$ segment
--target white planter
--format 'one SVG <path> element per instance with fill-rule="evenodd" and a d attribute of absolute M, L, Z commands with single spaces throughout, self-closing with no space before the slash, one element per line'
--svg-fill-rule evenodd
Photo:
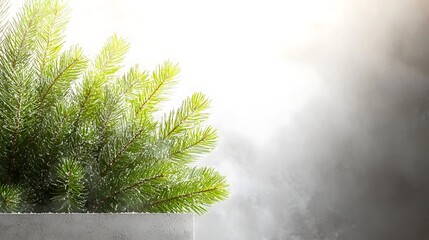
<path fill-rule="evenodd" d="M 191 214 L 155 214 L 123 213 L 115 214 L 105 213 L 95 214 L 87 213 L 58 214 L 52 213 L 30 214 L 0 214 L 0 240 L 11 240 L 111 240 L 194 240 L 194 216 Z"/>

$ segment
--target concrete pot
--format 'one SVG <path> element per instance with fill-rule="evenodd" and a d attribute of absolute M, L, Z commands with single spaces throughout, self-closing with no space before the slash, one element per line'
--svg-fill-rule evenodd
<path fill-rule="evenodd" d="M 102 213 L 98 214 L 86 213 L 57 214 L 53 213 L 31 214 L 33 213 L 18 214 L 0 214 L 0 239 L 11 240 L 114 240 L 194 240 L 194 216 L 191 214 L 164 214 L 116 213 Z"/>

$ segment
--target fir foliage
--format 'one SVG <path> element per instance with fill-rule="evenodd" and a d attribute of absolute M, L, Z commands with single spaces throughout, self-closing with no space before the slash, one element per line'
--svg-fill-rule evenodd
<path fill-rule="evenodd" d="M 7 19 L 7 1 L 0 0 L 0 192 L 0 212 L 192 212 L 200 214 L 206 212 L 208 207 L 228 197 L 228 186 L 225 177 L 212 168 L 195 166 L 196 161 L 215 147 L 217 138 L 216 130 L 205 123 L 208 117 L 209 100 L 203 93 L 196 93 L 183 101 L 181 106 L 158 119 L 153 116 L 160 111 L 160 104 L 168 98 L 180 72 L 178 65 L 168 61 L 160 65 L 153 71 L 143 71 L 137 64 L 126 71 L 122 71 L 122 63 L 129 48 L 127 41 L 116 34 L 109 38 L 95 59 L 89 59 L 77 45 L 63 50 L 69 8 L 60 0 L 28 0 L 14 18 Z"/>

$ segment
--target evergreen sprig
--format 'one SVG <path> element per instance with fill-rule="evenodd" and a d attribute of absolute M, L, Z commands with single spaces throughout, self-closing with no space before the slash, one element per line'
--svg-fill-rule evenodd
<path fill-rule="evenodd" d="M 129 48 L 129 42 L 116 35 L 110 37 L 94 60 L 90 60 L 77 45 L 64 50 L 65 29 L 69 19 L 69 10 L 62 0 L 28 0 L 14 18 L 10 20 L 6 17 L 8 6 L 6 1 L 0 0 L 0 212 L 183 212 L 205 213 L 208 206 L 228 198 L 228 184 L 224 176 L 212 168 L 195 166 L 196 159 L 214 149 L 217 139 L 216 129 L 204 123 L 208 117 L 209 100 L 203 93 L 196 93 L 183 101 L 181 106 L 158 120 L 154 115 L 160 111 L 160 104 L 168 99 L 180 73 L 179 66 L 169 61 L 159 65 L 154 71 L 144 71 L 137 65 L 122 73 L 122 63 Z"/>

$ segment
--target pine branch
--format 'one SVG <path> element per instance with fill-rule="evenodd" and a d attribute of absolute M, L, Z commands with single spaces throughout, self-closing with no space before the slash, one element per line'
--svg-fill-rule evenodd
<path fill-rule="evenodd" d="M 0 0 L 0 42 L 2 42 L 4 38 L 4 30 L 5 30 L 7 26 L 5 22 L 6 22 L 7 14 L 7 13 L 9 9 L 9 1 L 7 0 Z"/>
<path fill-rule="evenodd" d="M 111 194 L 111 196 L 115 196 L 125 192 L 129 190 L 135 189 L 148 182 L 162 178 L 166 177 L 163 175 L 158 175 L 153 177 L 145 179 L 142 179 L 132 184 L 126 186 L 118 190 Z"/>
<path fill-rule="evenodd" d="M 228 197 L 228 185 L 223 177 L 212 168 L 204 167 L 189 169 L 185 168 L 172 178 L 171 185 L 168 185 L 167 189 L 162 190 L 159 195 L 142 206 L 142 211 L 178 212 L 193 212 L 200 214 L 206 212 L 206 207 L 216 202 L 224 200 Z"/>
<path fill-rule="evenodd" d="M 18 146 L 29 136 L 31 131 L 34 127 L 33 123 L 36 115 L 35 96 L 34 90 L 31 86 L 32 74 L 27 72 L 23 73 L 19 72 L 14 72 L 13 77 L 8 80 L 13 84 L 8 84 L 6 89 L 1 89 L 1 95 L 5 97 L 1 111 L 1 115 L 3 116 L 3 123 L 6 127 L 3 128 L 4 140 L 6 140 L 5 144 L 7 151 L 8 165 L 8 183 L 11 183 L 15 175 L 16 170 L 20 170 L 16 162 L 18 155 L 22 155 L 22 150 Z"/>
<path fill-rule="evenodd" d="M 139 138 L 143 135 L 145 128 L 145 127 L 141 127 L 143 128 L 138 129 L 138 131 L 132 135 L 132 136 L 120 149 L 107 164 L 107 165 L 104 170 L 103 169 L 100 173 L 100 176 L 106 176 L 106 175 L 115 165 L 120 158 L 121 157 L 123 156 L 130 147 L 133 144 L 137 142 Z M 142 125 L 144 126 L 146 124 Z"/>
<path fill-rule="evenodd" d="M 137 99 L 131 99 L 132 104 L 135 106 L 135 115 L 139 120 L 139 127 L 135 133 L 125 143 L 109 162 L 105 169 L 99 174 L 104 177 L 108 171 L 115 165 L 118 160 L 128 149 L 134 143 L 141 137 L 143 132 L 147 129 L 148 120 L 145 116 L 150 113 L 157 110 L 156 105 L 161 101 L 166 99 L 164 96 L 172 85 L 174 85 L 175 76 L 179 73 L 180 70 L 178 66 L 171 63 L 168 61 L 162 65 L 158 66 L 157 70 L 152 73 L 152 81 L 143 81 L 141 88 L 143 91 L 138 92 Z M 138 116 L 144 111 L 144 115 L 139 117 Z"/>
<path fill-rule="evenodd" d="M 144 209 L 148 209 L 155 208 L 161 205 L 167 204 L 171 202 L 173 202 L 177 200 L 184 200 L 187 198 L 193 197 L 199 195 L 206 193 L 213 192 L 219 190 L 219 188 L 209 188 L 211 189 L 206 189 L 198 191 L 190 192 L 172 197 L 156 201 L 148 204 L 144 206 Z"/>
<path fill-rule="evenodd" d="M 132 102 L 135 97 L 141 95 L 141 94 L 146 88 L 149 77 L 148 73 L 145 71 L 141 71 L 138 64 L 137 64 L 132 67 L 129 70 L 126 74 L 124 74 L 122 78 L 118 79 L 117 86 L 117 87 L 121 89 L 120 92 L 124 93 L 127 102 Z"/>
<path fill-rule="evenodd" d="M 65 141 L 59 138 L 63 136 L 64 128 L 69 126 L 68 122 L 69 116 L 66 111 L 61 105 L 64 98 L 71 85 L 71 82 L 78 78 L 86 67 L 87 61 L 81 49 L 76 47 L 71 47 L 70 50 L 61 53 L 56 59 L 52 59 L 48 62 L 45 70 L 43 74 L 45 81 L 41 82 L 41 86 L 38 86 L 39 90 L 37 125 L 39 126 L 33 133 L 35 140 L 39 142 L 39 155 L 45 156 L 41 162 L 45 163 L 40 166 L 40 169 L 46 171 L 56 158 L 56 150 L 58 150 L 60 141 Z M 34 181 L 47 182 L 48 174 L 39 174 Z M 47 137 L 46 131 L 51 134 L 48 141 L 44 140 L 42 136 Z M 32 159 L 34 163 L 40 161 L 40 159 Z"/>
<path fill-rule="evenodd" d="M 46 17 L 45 15 L 46 22 L 40 28 L 39 35 L 36 40 L 38 48 L 36 50 L 36 67 L 42 79 L 45 72 L 48 63 L 49 63 L 58 56 L 58 54 L 61 50 L 64 40 L 65 36 L 64 34 L 68 20 L 69 11 L 63 3 L 57 0 L 52 0 L 54 1 L 48 3 L 48 9 Z"/>
<path fill-rule="evenodd" d="M 141 206 L 155 196 L 159 195 L 161 189 L 160 186 L 164 186 L 168 181 L 168 179 L 172 172 L 172 166 L 170 162 L 148 157 L 137 160 L 137 159 L 129 163 L 121 162 L 121 166 L 117 166 L 113 172 L 108 176 L 120 180 L 115 186 L 106 183 L 99 187 L 102 189 L 101 196 L 110 196 L 107 201 L 108 205 L 112 211 L 140 211 Z"/>
<path fill-rule="evenodd" d="M 9 63 L 14 70 L 18 64 L 23 64 L 28 60 L 30 51 L 35 48 L 34 40 L 38 33 L 39 27 L 45 14 L 46 7 L 44 2 L 38 1 L 27 1 L 24 6 L 17 15 L 8 26 L 4 44 L 3 45 L 2 51 L 7 61 L 2 64 Z"/>
<path fill-rule="evenodd" d="M 104 204 L 108 201 L 106 200 L 112 199 L 116 197 L 121 194 L 123 194 L 128 191 L 137 189 L 141 187 L 143 185 L 152 181 L 158 180 L 165 177 L 165 175 L 160 174 L 162 175 L 151 176 L 153 177 L 145 178 L 141 179 L 136 182 L 133 183 L 125 186 L 119 189 L 108 195 L 106 195 L 100 200 L 99 204 Z"/>
<path fill-rule="evenodd" d="M 56 179 L 53 183 L 55 195 L 53 198 L 53 204 L 57 206 L 56 211 L 61 212 L 81 212 L 85 210 L 84 208 L 86 191 L 85 187 L 84 182 L 85 177 L 84 170 L 76 161 L 69 159 L 65 159 L 56 167 Z"/>
<path fill-rule="evenodd" d="M 52 140 L 53 138 L 52 143 L 45 151 L 48 158 L 46 161 L 45 165 L 48 167 L 52 165 L 54 160 L 56 160 L 58 156 L 57 155 L 55 149 L 58 149 L 60 146 L 66 144 L 60 142 L 64 139 L 61 138 L 63 135 L 68 122 L 69 116 L 65 110 L 60 107 L 62 106 L 56 106 L 57 113 L 55 114 L 59 115 L 58 119 L 59 120 L 54 122 L 57 124 L 52 124 L 50 125 L 58 126 L 53 132 L 53 134 L 51 138 Z"/>
<path fill-rule="evenodd" d="M 28 63 L 31 59 L 31 52 L 35 47 L 35 39 L 38 33 L 38 27 L 41 23 L 44 16 L 45 2 L 27 2 L 8 27 L 0 49 L 2 53 L 0 60 L 3 76 L 3 81 L 9 80 L 9 83 L 3 82 L 2 85 L 1 94 L 4 98 L 4 102 L 3 109 L 0 110 L 5 117 L 2 123 L 10 126 L 9 129 L 5 128 L 6 132 L 6 138 L 10 143 L 8 147 L 8 168 L 9 180 L 11 183 L 19 168 L 16 164 L 18 154 L 22 155 L 21 151 L 18 147 L 19 142 L 25 140 L 25 135 L 28 135 L 27 128 L 32 128 L 33 118 L 35 113 L 34 88 L 31 83 L 33 75 L 29 69 L 32 65 Z"/>
<path fill-rule="evenodd" d="M 102 91 L 102 88 L 106 83 L 110 77 L 114 74 L 121 68 L 121 64 L 129 47 L 125 40 L 114 35 L 108 39 L 108 40 L 97 57 L 92 68 L 84 77 L 83 82 L 78 88 L 78 93 L 75 97 L 78 101 L 78 111 L 73 125 L 75 130 L 85 112 L 90 111 L 92 106 L 96 106 L 100 97 L 99 97 Z M 92 115 L 90 112 L 88 115 Z"/>
<path fill-rule="evenodd" d="M 56 61 L 53 62 L 48 68 L 46 75 L 47 80 L 44 87 L 43 85 L 40 100 L 42 106 L 47 96 L 53 92 L 59 94 L 65 94 L 65 91 L 70 87 L 70 83 L 78 78 L 87 65 L 87 59 L 83 55 L 82 48 L 72 47 L 70 50 L 61 54 Z"/>
<path fill-rule="evenodd" d="M 180 73 L 180 69 L 177 64 L 173 64 L 171 61 L 166 61 L 162 65 L 158 66 L 156 70 L 152 74 L 152 80 L 147 82 L 146 86 L 143 87 L 144 90 L 136 101 L 135 115 L 138 116 L 143 112 L 145 114 L 150 114 L 158 110 L 157 106 L 161 101 L 165 101 L 169 90 L 176 82 L 175 80 L 177 75 Z"/>
<path fill-rule="evenodd" d="M 121 101 L 119 97 L 113 96 L 106 90 L 104 98 L 104 105 L 99 115 L 101 119 L 100 119 L 98 124 L 101 125 L 98 129 L 99 134 L 98 138 L 98 142 L 96 144 L 96 149 L 94 153 L 95 157 L 95 163 L 99 165 L 99 159 L 103 148 L 108 140 L 107 139 L 109 124 L 115 124 L 115 120 L 117 120 L 120 116 L 120 112 L 118 112 L 119 108 L 118 107 L 119 102 Z M 115 111 L 117 112 L 115 117 Z"/>
<path fill-rule="evenodd" d="M 12 145 L 9 158 L 8 173 L 10 177 L 9 181 L 11 183 L 14 170 L 14 164 L 17 152 L 17 150 L 18 138 L 21 126 L 21 114 L 22 102 L 21 94 L 18 94 L 17 101 L 17 107 L 15 113 L 15 119 L 14 117 L 15 123 L 14 130 L 12 140 Z"/>
<path fill-rule="evenodd" d="M 129 49 L 129 45 L 125 40 L 115 34 L 109 38 L 94 62 L 94 71 L 103 76 L 107 76 L 115 74 L 122 67 L 121 63 L 124 61 L 125 55 Z"/>
<path fill-rule="evenodd" d="M 0 184 L 0 212 L 19 212 L 24 210 L 24 202 L 22 190 L 19 187 L 10 185 L 6 185 Z"/>
<path fill-rule="evenodd" d="M 188 132 L 181 138 L 176 139 L 173 144 L 171 151 L 171 160 L 182 163 L 190 163 L 194 161 L 197 157 L 201 155 L 209 152 L 215 147 L 217 138 L 216 130 L 211 127 L 204 128 L 197 128 Z"/>
<path fill-rule="evenodd" d="M 181 107 L 176 111 L 171 111 L 170 114 L 162 119 L 158 134 L 160 139 L 166 139 L 172 137 L 181 133 L 186 130 L 191 128 L 203 121 L 207 119 L 208 115 L 204 112 L 209 106 L 210 102 L 203 93 L 194 93 L 192 96 L 183 101 Z"/>
<path fill-rule="evenodd" d="M 102 126 L 99 129 L 99 137 L 95 153 L 96 158 L 94 162 L 99 163 L 99 159 L 103 148 L 107 141 L 107 133 L 109 132 L 108 128 L 114 128 L 115 124 L 118 122 L 120 117 L 124 117 L 126 109 L 124 109 L 124 102 L 127 97 L 130 97 L 135 89 L 136 88 L 143 88 L 144 84 L 147 80 L 147 74 L 138 70 L 138 66 L 134 66 L 134 67 L 130 69 L 128 73 L 123 76 L 120 81 L 116 85 L 112 86 L 113 90 L 113 94 L 106 90 L 104 98 L 104 106 L 100 108 L 101 112 L 97 115 L 101 117 L 98 124 Z"/>

